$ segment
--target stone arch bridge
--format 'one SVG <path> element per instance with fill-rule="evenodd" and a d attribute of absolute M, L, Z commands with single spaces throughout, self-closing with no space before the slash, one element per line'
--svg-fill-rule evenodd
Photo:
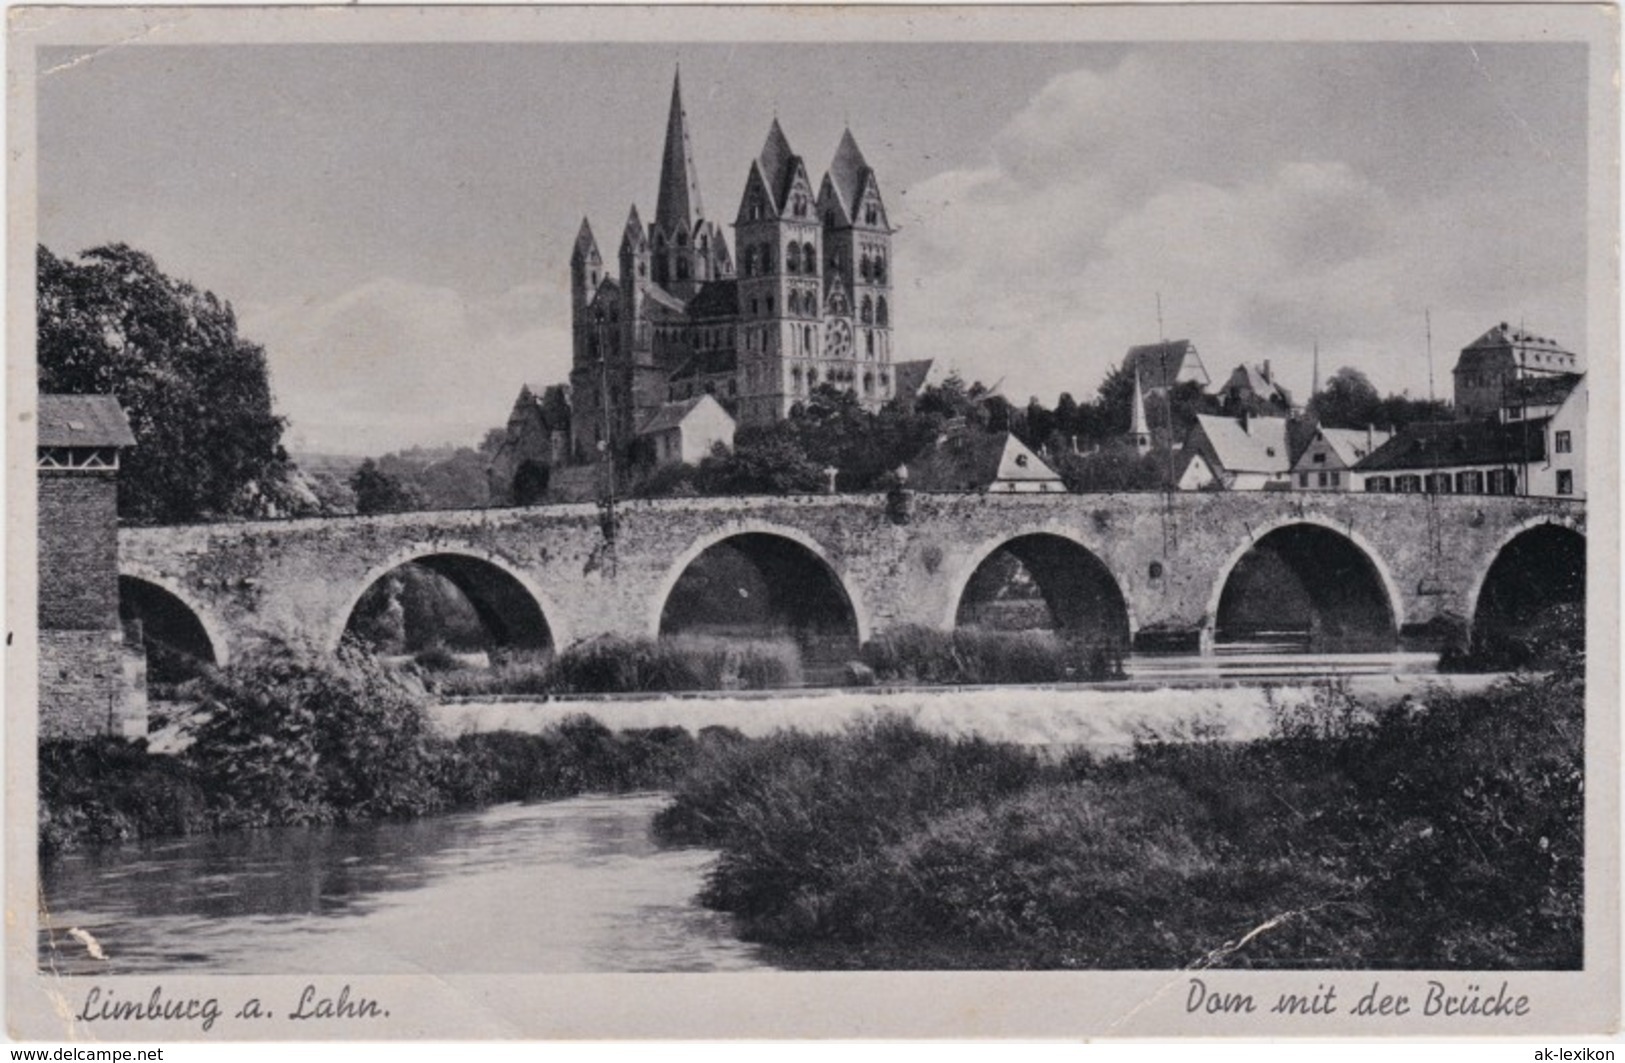
<path fill-rule="evenodd" d="M 1285 623 L 1342 637 L 1344 648 L 1392 649 L 1402 635 L 1516 619 L 1533 602 L 1584 596 L 1584 504 L 1512 497 L 1276 493 L 938 495 L 914 494 L 634 500 L 616 506 L 613 523 L 597 505 L 576 505 L 134 528 L 119 531 L 120 586 L 154 618 L 221 664 L 272 638 L 335 649 L 363 592 L 398 566 L 413 560 L 454 581 L 502 643 L 562 647 L 600 635 L 650 636 L 671 632 L 681 607 L 746 612 L 750 588 L 692 576 L 701 559 L 729 549 L 762 573 L 757 596 L 774 596 L 777 613 L 793 626 L 802 614 L 819 613 L 858 642 L 900 624 L 950 628 L 999 603 L 986 575 L 998 558 L 1019 560 L 1059 627 L 1079 627 L 1124 645 L 1177 644 L 1210 653 L 1217 644 Z"/>

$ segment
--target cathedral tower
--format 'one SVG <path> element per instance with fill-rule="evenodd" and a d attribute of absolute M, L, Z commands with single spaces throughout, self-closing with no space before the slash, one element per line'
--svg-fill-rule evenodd
<path fill-rule="evenodd" d="M 743 399 L 740 419 L 746 423 L 767 423 L 781 418 L 818 383 L 832 379 L 822 364 L 821 234 L 812 187 L 801 158 L 795 154 L 775 118 L 760 155 L 751 165 L 735 226 L 741 264 L 738 283 L 739 331 L 738 355 Z"/>
<path fill-rule="evenodd" d="M 844 133 L 821 187 L 817 204 L 824 232 L 825 302 L 829 333 L 839 341 L 849 332 L 857 395 L 871 408 L 887 402 L 894 394 L 892 334 L 891 230 L 875 175 L 848 128 Z M 844 329 L 835 324 L 844 318 Z"/>

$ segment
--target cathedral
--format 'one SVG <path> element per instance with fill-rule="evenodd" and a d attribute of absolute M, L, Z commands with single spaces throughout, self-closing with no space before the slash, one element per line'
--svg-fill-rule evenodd
<path fill-rule="evenodd" d="M 572 311 L 570 461 L 593 462 L 605 443 L 620 451 L 664 405 L 711 394 L 742 424 L 764 424 L 784 417 L 822 383 L 852 391 L 867 408 L 878 408 L 894 396 L 891 234 L 877 179 L 848 129 L 817 189 L 775 118 L 758 157 L 751 162 L 733 225 L 733 254 L 723 225 L 705 211 L 693 159 L 679 75 L 674 79 L 654 217 L 646 226 L 634 205 L 619 235 L 617 274 L 609 270 L 589 222 L 583 220 L 570 260 Z"/>

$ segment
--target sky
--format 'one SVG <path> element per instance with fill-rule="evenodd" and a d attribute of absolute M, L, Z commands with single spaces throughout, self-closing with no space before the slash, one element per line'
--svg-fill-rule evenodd
<path fill-rule="evenodd" d="M 631 204 L 652 218 L 672 75 L 679 63 L 706 216 L 732 222 L 749 168 L 775 115 L 818 183 L 847 124 L 876 172 L 893 226 L 896 354 L 994 384 L 1015 402 L 1089 396 L 1131 344 L 1189 337 L 1214 377 L 1268 358 L 1282 383 L 1305 394 L 1317 343 L 1323 374 L 1354 364 L 1384 392 L 1429 393 L 1425 313 L 1431 313 L 1435 386 L 1445 396 L 1457 350 L 1500 321 L 1520 322 L 1586 356 L 1586 49 L 1573 43 L 1054 43 L 161 45 L 43 53 L 38 91 L 38 239 L 60 256 L 119 241 L 153 254 L 161 269 L 232 302 L 243 334 L 266 348 L 290 450 L 359 454 L 477 440 L 504 421 L 521 385 L 564 381 L 570 368 L 568 254 L 584 215 L 611 256 Z"/>

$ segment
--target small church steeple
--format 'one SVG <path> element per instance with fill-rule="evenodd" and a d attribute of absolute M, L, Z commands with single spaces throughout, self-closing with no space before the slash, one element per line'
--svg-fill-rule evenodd
<path fill-rule="evenodd" d="M 1145 411 L 1144 396 L 1138 371 L 1135 371 L 1134 388 L 1132 402 L 1130 438 L 1136 449 L 1143 455 L 1152 448 L 1152 439 Z"/>

